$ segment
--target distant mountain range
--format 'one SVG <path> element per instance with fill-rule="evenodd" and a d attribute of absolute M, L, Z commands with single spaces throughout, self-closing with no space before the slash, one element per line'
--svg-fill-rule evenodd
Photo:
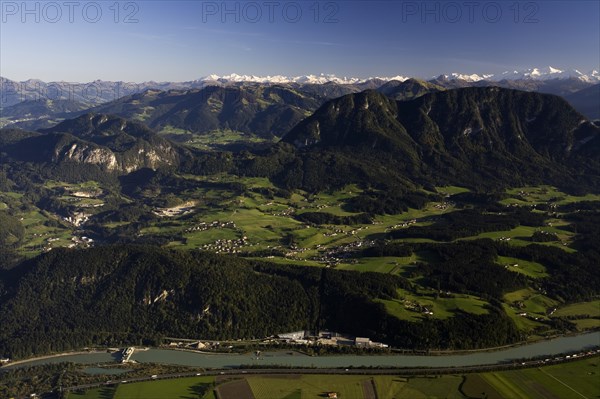
<path fill-rule="evenodd" d="M 67 119 L 72 119 L 89 112 L 113 115 L 144 123 L 150 128 L 179 143 L 191 143 L 200 135 L 216 132 L 228 132 L 258 139 L 256 146 L 282 136 L 328 101 L 347 95 L 373 89 L 394 100 L 403 101 L 418 98 L 426 94 L 460 88 L 496 86 L 503 88 L 560 95 L 566 99 L 582 114 L 591 120 L 600 118 L 600 82 L 597 70 L 585 75 L 575 70 L 567 71 L 549 67 L 508 72 L 500 76 L 452 74 L 439 76 L 428 81 L 403 77 L 362 79 L 337 77 L 332 75 L 294 77 L 274 76 L 265 77 L 236 75 L 220 76 L 212 75 L 195 81 L 133 84 L 99 81 L 83 84 L 60 82 L 49 83 L 33 80 L 18 83 L 1 78 L 2 100 L 13 104 L 0 109 L 0 127 L 11 127 L 29 130 L 48 129 Z M 51 100 L 48 96 L 58 97 Z"/>
<path fill-rule="evenodd" d="M 469 82 L 476 82 L 484 80 L 490 81 L 513 80 L 540 80 L 563 79 L 575 78 L 589 83 L 600 82 L 600 74 L 596 69 L 587 73 L 583 73 L 575 69 L 562 70 L 551 66 L 541 68 L 532 68 L 521 70 L 506 71 L 500 74 L 474 74 L 454 73 L 441 75 L 449 79 L 463 80 Z M 410 78 L 400 75 L 392 77 L 372 77 L 368 78 L 344 77 L 338 77 L 333 74 L 307 75 L 294 77 L 278 75 L 274 76 L 239 75 L 234 73 L 229 75 L 221 76 L 212 74 L 200 79 L 202 81 L 209 81 L 225 83 L 232 83 L 247 82 L 277 84 L 288 83 L 311 84 L 322 84 L 327 83 L 348 84 L 352 85 L 365 83 L 372 80 L 393 81 L 403 81 Z"/>
<path fill-rule="evenodd" d="M 17 82 L 0 76 L 1 107 L 7 107 L 23 101 L 45 99 L 56 100 L 63 99 L 90 104 L 99 104 L 150 89 L 163 90 L 201 89 L 209 85 L 237 85 L 251 83 L 285 85 L 319 85 L 330 84 L 352 86 L 357 86 L 355 91 L 360 91 L 382 85 L 389 81 L 407 81 L 411 77 L 403 76 L 358 78 L 354 77 L 339 77 L 333 74 L 290 76 L 277 75 L 273 76 L 241 75 L 240 74 L 220 75 L 212 74 L 193 81 L 175 82 L 157 82 L 153 81 L 137 83 L 119 81 L 115 82 L 98 80 L 86 83 L 60 82 L 45 82 L 35 79 Z M 584 73 L 576 69 L 560 69 L 550 66 L 542 68 L 532 68 L 521 70 L 506 71 L 500 74 L 471 74 L 459 73 L 443 74 L 437 77 L 432 77 L 431 80 L 440 79 L 461 81 L 467 83 L 513 81 L 539 81 L 573 79 L 589 84 L 600 83 L 600 73 L 596 70 Z"/>
<path fill-rule="evenodd" d="M 233 174 L 268 177 L 283 187 L 304 189 L 315 192 L 331 187 L 357 183 L 371 186 L 388 185 L 413 190 L 421 186 L 454 184 L 468 187 L 483 188 L 547 184 L 598 189 L 600 185 L 600 128 L 589 121 L 558 96 L 492 87 L 469 87 L 428 93 L 411 100 L 398 101 L 374 90 L 351 94 L 327 101 L 310 116 L 300 119 L 279 142 L 268 149 L 252 153 L 240 152 L 230 156 L 228 163 L 219 162 L 210 167 Z M 182 172 L 204 173 L 211 156 L 170 142 L 143 123 L 105 114 L 87 113 L 49 129 L 33 132 L 11 129 L 0 130 L 0 152 L 8 160 L 49 164 L 92 165 L 104 171 L 125 174 L 144 168 L 182 168 Z M 193 100 L 203 92 L 194 91 L 173 104 L 167 94 L 158 91 L 153 97 L 165 96 L 167 107 L 152 120 L 157 123 L 165 117 L 179 119 L 185 123 L 187 113 L 197 115 L 189 121 L 228 121 L 249 127 L 256 119 L 256 114 L 235 112 L 235 106 L 251 100 L 256 102 L 246 104 L 247 109 L 260 108 L 261 101 L 274 95 L 289 96 L 288 101 L 308 101 L 302 95 L 272 87 L 260 96 L 250 97 L 238 88 L 209 88 L 209 94 L 201 101 Z M 418 82 L 407 82 L 408 88 L 420 89 Z M 178 106 L 189 100 L 199 108 Z M 137 95 L 144 104 L 152 103 L 140 98 L 151 94 Z M 226 106 L 219 100 L 231 97 Z M 161 110 L 162 100 L 154 105 Z M 123 103 L 125 108 L 131 103 L 131 99 Z"/>
<path fill-rule="evenodd" d="M 374 80 L 386 81 L 397 80 L 402 81 L 409 78 L 400 75 L 392 77 L 359 78 L 353 77 L 338 77 L 333 74 L 307 75 L 293 77 L 280 75 L 270 76 L 241 75 L 233 74 L 221 76 L 213 74 L 204 77 L 199 80 L 204 81 L 226 83 L 236 83 L 249 82 L 267 84 L 284 84 L 288 83 L 307 84 L 320 84 L 333 83 L 347 85 L 362 84 Z"/>
<path fill-rule="evenodd" d="M 570 104 L 583 114 L 591 119 L 600 119 L 600 83 L 576 92 L 565 97 Z"/>

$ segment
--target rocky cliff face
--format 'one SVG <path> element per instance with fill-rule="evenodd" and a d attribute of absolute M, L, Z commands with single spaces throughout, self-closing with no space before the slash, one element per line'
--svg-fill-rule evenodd
<path fill-rule="evenodd" d="M 61 147 L 54 148 L 54 155 L 52 158 L 52 162 L 58 163 L 67 161 L 81 163 L 94 164 L 105 168 L 112 171 L 117 170 L 119 167 L 115 154 L 108 149 L 96 146 L 83 142 L 74 142 Z"/>
<path fill-rule="evenodd" d="M 157 135 L 143 124 L 108 115 L 87 114 L 73 120 L 68 120 L 50 129 L 42 130 L 40 134 L 22 134 L 23 140 L 14 140 L 2 150 L 15 159 L 27 161 L 60 163 L 67 162 L 96 165 L 107 171 L 121 173 L 128 173 L 144 168 L 156 169 L 161 167 L 176 166 L 179 162 L 179 156 L 178 149 L 167 140 Z"/>

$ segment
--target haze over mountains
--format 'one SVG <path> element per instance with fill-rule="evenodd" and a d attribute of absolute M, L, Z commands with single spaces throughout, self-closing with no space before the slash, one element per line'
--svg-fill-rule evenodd
<path fill-rule="evenodd" d="M 396 100 L 409 100 L 431 92 L 457 88 L 493 86 L 560 95 L 566 98 L 577 110 L 590 119 L 600 118 L 600 76 L 596 70 L 585 75 L 575 70 L 565 71 L 550 67 L 508 72 L 497 76 L 457 74 L 441 75 L 428 81 L 400 76 L 388 78 L 339 78 L 334 75 L 312 75 L 299 77 L 231 75 L 223 76 L 211 75 L 195 81 L 183 82 L 147 82 L 139 84 L 97 81 L 86 84 L 59 82 L 47 83 L 35 80 L 17 83 L 1 77 L 2 103 L 0 110 L 0 127 L 9 126 L 32 130 L 49 128 L 66 119 L 74 118 L 87 112 L 110 114 L 143 122 L 175 141 L 183 143 L 193 141 L 195 136 L 218 131 L 245 135 L 267 142 L 281 136 L 327 101 L 345 95 L 371 89 L 376 90 Z"/>
<path fill-rule="evenodd" d="M 157 82 L 151 81 L 138 83 L 126 82 L 114 82 L 98 80 L 86 83 L 60 82 L 45 82 L 35 79 L 19 82 L 13 81 L 4 77 L 0 77 L 0 88 L 3 94 L 1 106 L 6 107 L 28 99 L 66 99 L 87 103 L 96 104 L 117 99 L 121 97 L 150 89 L 163 90 L 176 90 L 202 88 L 208 85 L 223 84 L 228 85 L 252 83 L 269 84 L 316 85 L 331 84 L 356 86 L 356 90 L 374 88 L 390 81 L 403 81 L 411 78 L 403 75 L 388 77 L 371 77 L 367 78 L 347 77 L 339 77 L 333 74 L 329 74 L 294 76 L 277 75 L 273 76 L 241 75 L 233 73 L 228 75 L 221 75 L 211 74 L 193 81 L 175 82 Z M 443 74 L 429 79 L 442 79 L 463 81 L 469 83 L 483 82 L 519 81 L 523 80 L 534 81 L 542 81 L 572 79 L 591 84 L 600 82 L 600 72 L 594 70 L 584 73 L 576 69 L 560 69 L 549 66 L 548 67 L 506 71 L 500 74 L 471 73 L 471 74 L 453 72 L 449 74 Z"/>

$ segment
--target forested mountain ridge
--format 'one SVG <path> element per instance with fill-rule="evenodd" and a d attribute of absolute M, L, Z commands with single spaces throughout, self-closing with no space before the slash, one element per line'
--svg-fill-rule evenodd
<path fill-rule="evenodd" d="M 371 337 L 402 346 L 419 348 L 438 347 L 466 348 L 510 343 L 518 339 L 516 328 L 508 318 L 491 308 L 488 315 L 459 315 L 452 320 L 423 323 L 403 322 L 387 314 L 383 306 L 373 299 L 394 299 L 398 288 L 408 288 L 410 284 L 403 278 L 375 273 L 359 273 L 295 266 L 278 266 L 200 252 L 176 251 L 144 246 L 106 246 L 85 250 L 54 250 L 0 275 L 5 288 L 0 294 L 3 305 L 0 311 L 0 352 L 11 357 L 20 357 L 35 353 L 45 353 L 96 344 L 115 345 L 132 342 L 158 344 L 164 336 L 197 337 L 212 339 L 258 338 L 299 329 L 330 328 Z M 468 330 L 456 325 L 467 321 L 487 332 L 473 341 Z M 449 328 L 453 328 L 451 338 L 445 335 Z"/>
<path fill-rule="evenodd" d="M 386 83 L 376 89 L 376 91 L 396 100 L 410 100 L 432 92 L 446 90 L 443 86 L 417 79 L 412 78 L 401 82 L 393 80 Z"/>
<path fill-rule="evenodd" d="M 397 101 L 374 91 L 351 94 L 328 102 L 285 134 L 280 143 L 262 152 L 202 153 L 172 144 L 142 123 L 103 114 L 87 114 L 38 133 L 27 133 L 30 137 L 19 141 L 14 133 L 7 134 L 12 142 L 3 144 L 3 151 L 14 160 L 57 163 L 71 161 L 93 165 L 123 174 L 143 168 L 171 167 L 186 173 L 204 174 L 219 171 L 241 175 L 267 177 L 285 188 L 304 188 L 311 191 L 353 183 L 396 186 L 409 191 L 424 185 L 456 184 L 473 188 L 506 187 L 533 184 L 554 184 L 569 189 L 576 187 L 596 189 L 600 186 L 600 142 L 600 128 L 589 122 L 560 97 L 506 89 L 485 87 L 458 89 L 429 93 L 412 100 Z M 222 116 L 230 123 L 247 123 L 254 112 L 251 104 L 243 105 L 247 94 L 227 88 L 207 88 L 206 91 L 234 98 L 231 103 L 212 103 L 216 97 L 203 98 L 193 119 L 218 124 L 220 116 L 228 106 L 239 116 Z M 138 97 L 161 98 L 165 94 L 145 92 Z M 288 95 L 303 104 L 304 98 L 284 90 Z M 201 91 L 187 96 L 206 96 Z M 219 107 L 221 114 L 212 112 Z"/>
<path fill-rule="evenodd" d="M 154 90 L 150 90 L 122 98 L 95 108 L 94 112 L 114 114 L 142 121 L 152 128 L 158 130 L 173 128 L 195 134 L 202 134 L 215 130 L 228 129 L 265 137 L 281 136 L 318 107 L 324 100 L 282 86 L 269 86 L 265 87 L 256 85 L 244 87 L 229 87 L 211 86 L 201 89 L 162 92 Z"/>
<path fill-rule="evenodd" d="M 10 157 L 19 161 L 61 163 L 68 162 L 95 165 L 104 170 L 121 173 L 128 173 L 143 168 L 173 167 L 178 165 L 180 150 L 167 140 L 161 137 L 143 124 L 110 115 L 89 113 L 72 120 L 67 120 L 49 129 L 41 130 L 41 133 L 21 133 L 22 140 L 16 140 L 2 148 Z M 13 133 L 12 136 L 20 136 Z"/>
<path fill-rule="evenodd" d="M 589 122 L 560 97 L 498 88 L 466 88 L 431 93 L 410 101 L 394 101 L 381 94 L 371 91 L 353 94 L 328 102 L 284 136 L 283 141 L 294 145 L 306 159 L 317 153 L 328 154 L 345 154 L 344 158 L 364 174 L 373 176 L 374 164 L 386 169 L 391 177 L 403 177 L 415 181 L 428 179 L 433 184 L 448 182 L 471 186 L 475 182 L 509 185 L 542 182 L 572 182 L 583 179 L 598 187 L 598 154 L 589 153 L 589 147 L 595 148 L 600 141 L 600 129 Z"/>

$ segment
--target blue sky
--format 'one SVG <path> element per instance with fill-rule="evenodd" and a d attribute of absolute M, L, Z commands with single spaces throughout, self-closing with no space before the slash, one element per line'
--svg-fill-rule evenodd
<path fill-rule="evenodd" d="M 548 66 L 579 69 L 584 72 L 600 68 L 600 1 L 408 1 L 178 1 L 35 1 L 29 2 L 1 0 L 0 51 L 0 75 L 15 80 L 34 78 L 50 81 L 60 80 L 86 82 L 94 79 L 133 81 L 180 81 L 196 79 L 209 74 L 301 75 L 326 73 L 359 77 L 404 75 L 426 78 L 443 73 L 499 73 L 506 70 Z"/>

